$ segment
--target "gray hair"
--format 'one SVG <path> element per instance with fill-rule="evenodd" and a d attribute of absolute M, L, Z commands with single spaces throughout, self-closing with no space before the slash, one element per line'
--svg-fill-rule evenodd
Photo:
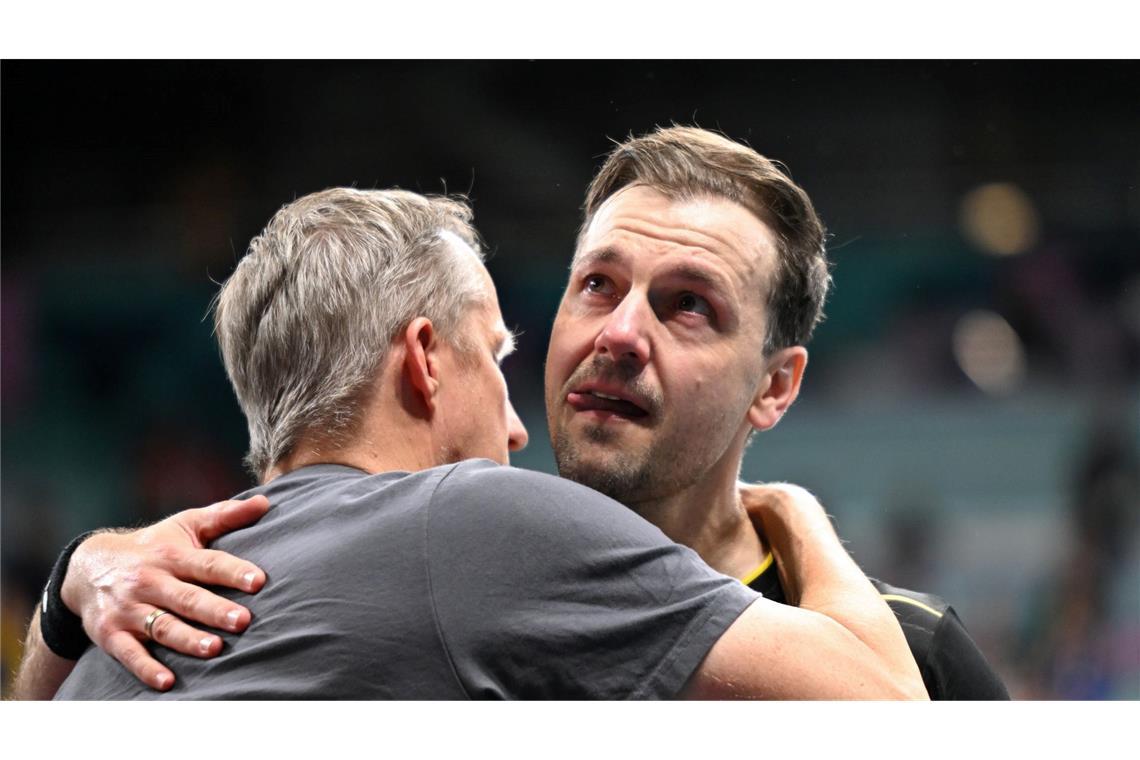
<path fill-rule="evenodd" d="M 364 395 L 395 336 L 419 315 L 431 319 L 440 336 L 461 349 L 465 345 L 460 323 L 467 309 L 487 297 L 481 274 L 482 251 L 469 206 L 461 200 L 425 196 L 405 191 L 334 188 L 302 197 L 280 209 L 256 238 L 215 299 L 215 329 L 227 373 L 248 423 L 250 446 L 245 463 L 256 479 L 295 447 L 300 434 L 316 430 L 325 440 L 340 441 L 353 434 Z M 472 247 L 478 261 L 455 246 L 453 235 Z"/>

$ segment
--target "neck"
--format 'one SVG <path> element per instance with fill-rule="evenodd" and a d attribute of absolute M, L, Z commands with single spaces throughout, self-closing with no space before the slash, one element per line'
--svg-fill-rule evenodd
<path fill-rule="evenodd" d="M 412 472 L 429 468 L 438 464 L 427 455 L 428 451 L 416 451 L 399 446 L 396 442 L 401 440 L 398 433 L 390 433 L 383 437 L 366 436 L 343 445 L 337 445 L 311 438 L 302 438 L 290 453 L 273 465 L 262 478 L 263 484 L 302 467 L 317 464 L 337 464 L 351 467 L 372 474 L 394 471 Z"/>
<path fill-rule="evenodd" d="M 683 490 L 664 497 L 628 504 L 635 511 L 661 529 L 669 538 L 694 550 L 715 570 L 731 577 L 742 578 L 756 570 L 767 556 L 768 547 L 741 504 L 736 485 L 740 462 L 737 456 L 730 467 L 718 468 L 696 483 Z"/>
<path fill-rule="evenodd" d="M 381 375 L 376 388 L 361 401 L 360 418 L 351 436 L 342 441 L 310 433 L 300 436 L 288 454 L 277 461 L 262 477 L 263 483 L 302 467 L 315 464 L 339 464 L 355 468 L 371 474 L 394 471 L 414 472 L 443 464 L 431 422 L 424 414 L 408 412 L 415 407 L 400 377 L 389 372 Z"/>

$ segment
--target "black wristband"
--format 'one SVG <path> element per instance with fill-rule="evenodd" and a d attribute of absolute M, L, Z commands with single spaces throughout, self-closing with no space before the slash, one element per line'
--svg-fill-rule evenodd
<path fill-rule="evenodd" d="M 68 609 L 61 597 L 62 586 L 72 554 L 84 540 L 97 531 L 91 531 L 82 534 L 73 540 L 63 551 L 56 561 L 42 596 L 40 621 L 41 635 L 44 642 L 57 656 L 76 661 L 92 643 L 84 630 L 81 618 Z"/>

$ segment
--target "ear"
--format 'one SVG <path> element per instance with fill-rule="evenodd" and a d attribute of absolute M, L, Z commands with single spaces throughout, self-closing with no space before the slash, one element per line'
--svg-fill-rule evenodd
<path fill-rule="evenodd" d="M 439 345 L 431 320 L 424 317 L 416 317 L 403 331 L 403 373 L 412 390 L 420 399 L 429 412 L 434 412 L 440 384 L 437 350 Z"/>
<path fill-rule="evenodd" d="M 796 399 L 798 395 L 807 361 L 808 355 L 806 348 L 799 346 L 793 346 L 775 352 L 766 359 L 764 374 L 748 414 L 749 423 L 758 431 L 765 431 L 773 428 Z"/>

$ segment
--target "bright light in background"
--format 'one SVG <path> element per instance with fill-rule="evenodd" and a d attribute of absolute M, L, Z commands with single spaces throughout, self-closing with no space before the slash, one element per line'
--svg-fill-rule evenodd
<path fill-rule="evenodd" d="M 956 324 L 952 338 L 954 355 L 962 371 L 982 390 L 990 394 L 1003 395 L 1014 391 L 1024 380 L 1026 368 L 1025 354 L 1021 341 L 1016 333 L 1004 318 L 994 312 L 979 310 L 967 313 Z"/>
<path fill-rule="evenodd" d="M 989 254 L 1005 256 L 1023 253 L 1037 242 L 1039 231 L 1039 218 L 1034 206 L 1026 194 L 1013 183 L 990 183 L 978 187 L 966 194 L 962 201 L 960 218 L 963 234 L 976 245 Z"/>

